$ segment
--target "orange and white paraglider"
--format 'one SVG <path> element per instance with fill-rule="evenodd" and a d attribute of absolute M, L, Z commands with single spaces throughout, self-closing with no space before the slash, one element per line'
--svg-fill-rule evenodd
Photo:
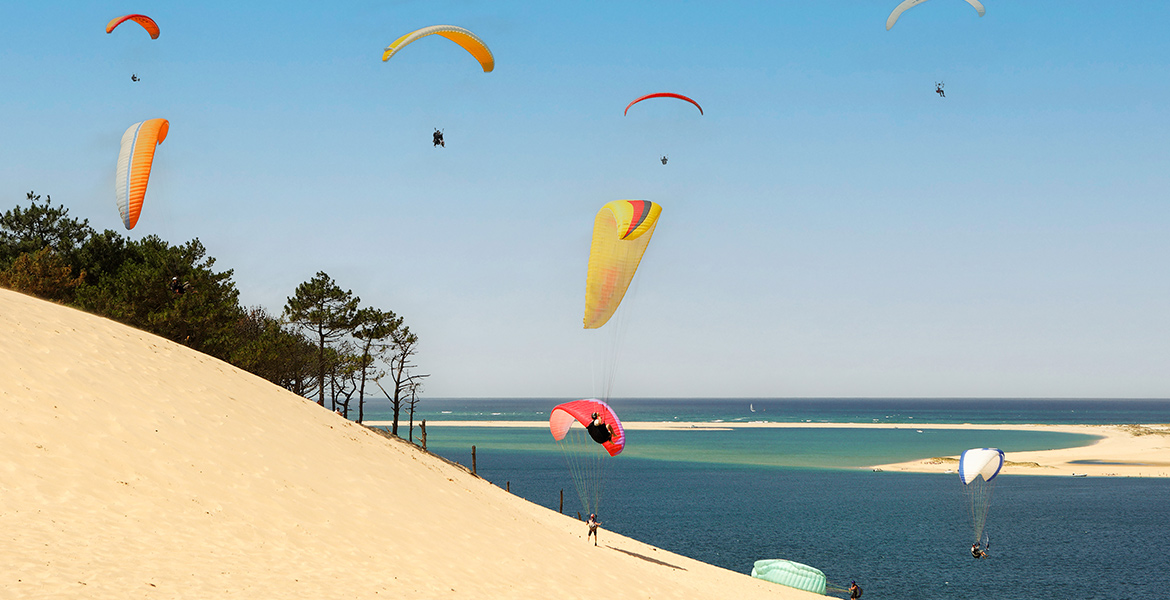
<path fill-rule="evenodd" d="M 121 217 L 126 228 L 133 229 L 138 222 L 151 172 L 156 146 L 164 141 L 169 130 L 169 123 L 166 119 L 156 118 L 137 123 L 129 127 L 122 137 L 115 182 L 116 200 Z"/>
<path fill-rule="evenodd" d="M 454 42 L 471 54 L 480 64 L 484 72 L 491 72 L 494 68 L 494 57 L 487 45 L 475 34 L 464 28 L 451 25 L 435 25 L 416 30 L 402 36 L 385 48 L 382 58 L 383 62 L 387 61 L 404 47 L 417 40 L 432 35 L 438 35 Z"/>
<path fill-rule="evenodd" d="M 112 19 L 106 26 L 106 32 L 111 33 L 120 25 L 127 21 L 132 21 L 138 24 L 147 31 L 152 39 L 157 39 L 160 34 L 160 30 L 156 22 L 151 18 L 145 15 L 139 14 L 129 14 Z"/>
<path fill-rule="evenodd" d="M 927 1 L 928 0 L 905 0 L 896 6 L 887 19 L 886 27 L 887 31 L 891 29 L 897 21 L 903 12 Z M 986 12 L 984 6 L 977 0 L 966 0 L 977 12 L 979 17 L 983 17 Z"/>

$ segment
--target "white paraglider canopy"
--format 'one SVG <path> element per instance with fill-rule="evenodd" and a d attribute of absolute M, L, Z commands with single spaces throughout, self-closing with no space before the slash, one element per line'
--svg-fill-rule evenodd
<path fill-rule="evenodd" d="M 960 458 L 959 467 L 959 473 L 964 485 L 972 484 L 978 476 L 982 475 L 983 479 L 988 482 L 994 479 L 1003 466 L 1005 454 L 1001 450 L 994 448 L 980 448 L 965 451 Z"/>

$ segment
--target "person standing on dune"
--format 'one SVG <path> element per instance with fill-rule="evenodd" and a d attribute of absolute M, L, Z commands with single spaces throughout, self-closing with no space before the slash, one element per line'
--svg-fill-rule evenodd
<path fill-rule="evenodd" d="M 601 523 L 597 519 L 596 514 L 590 514 L 587 524 L 588 527 L 587 542 L 589 537 L 593 537 L 595 546 L 597 546 L 597 530 Z"/>

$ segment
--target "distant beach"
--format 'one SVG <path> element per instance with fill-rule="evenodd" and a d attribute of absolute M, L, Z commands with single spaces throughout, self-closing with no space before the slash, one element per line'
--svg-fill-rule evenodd
<path fill-rule="evenodd" d="M 920 424 L 888 423 L 704 422 L 650 422 L 634 421 L 622 423 L 626 429 L 632 431 L 726 431 L 736 429 L 799 429 L 936 430 L 1053 432 L 1094 436 L 1099 439 L 1091 445 L 1038 451 L 1010 452 L 1003 474 L 1061 476 L 1083 475 L 1098 477 L 1170 477 L 1170 424 L 1117 425 L 925 423 Z M 925 456 L 917 460 L 865 466 L 873 470 L 930 473 L 944 473 L 956 470 L 958 455 L 946 456 Z M 457 421 L 431 420 L 426 424 L 431 428 L 473 427 L 500 428 L 547 428 L 547 424 L 540 421 Z M 386 421 L 366 421 L 369 426 L 382 427 L 391 425 Z"/>

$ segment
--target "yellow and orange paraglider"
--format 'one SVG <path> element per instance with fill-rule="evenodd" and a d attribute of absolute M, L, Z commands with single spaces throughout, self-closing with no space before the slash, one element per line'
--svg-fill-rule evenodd
<path fill-rule="evenodd" d="M 128 128 L 122 138 L 115 183 L 117 206 L 126 229 L 133 229 L 139 218 L 151 171 L 156 146 L 164 141 L 169 130 L 169 123 L 166 119 L 156 118 L 137 123 Z"/>
<path fill-rule="evenodd" d="M 584 317 L 584 328 L 589 329 L 598 328 L 608 322 L 622 301 L 651 238 L 661 211 L 660 205 L 644 200 L 619 200 L 607 203 L 596 215 L 587 275 L 586 305 Z"/>
<path fill-rule="evenodd" d="M 137 23 L 143 27 L 149 34 L 152 39 L 157 39 L 160 34 L 159 28 L 155 21 L 146 15 L 136 14 L 131 14 L 118 17 L 111 20 L 106 27 L 106 32 L 111 33 L 122 23 L 129 20 Z"/>
<path fill-rule="evenodd" d="M 389 45 L 385 50 L 382 58 L 383 62 L 387 61 L 396 53 L 410 43 L 427 36 L 437 34 L 454 42 L 466 50 L 480 62 L 484 72 L 491 72 L 494 68 L 494 58 L 489 48 L 480 38 L 470 31 L 461 27 L 450 25 L 436 25 L 419 29 L 402 36 Z"/>

